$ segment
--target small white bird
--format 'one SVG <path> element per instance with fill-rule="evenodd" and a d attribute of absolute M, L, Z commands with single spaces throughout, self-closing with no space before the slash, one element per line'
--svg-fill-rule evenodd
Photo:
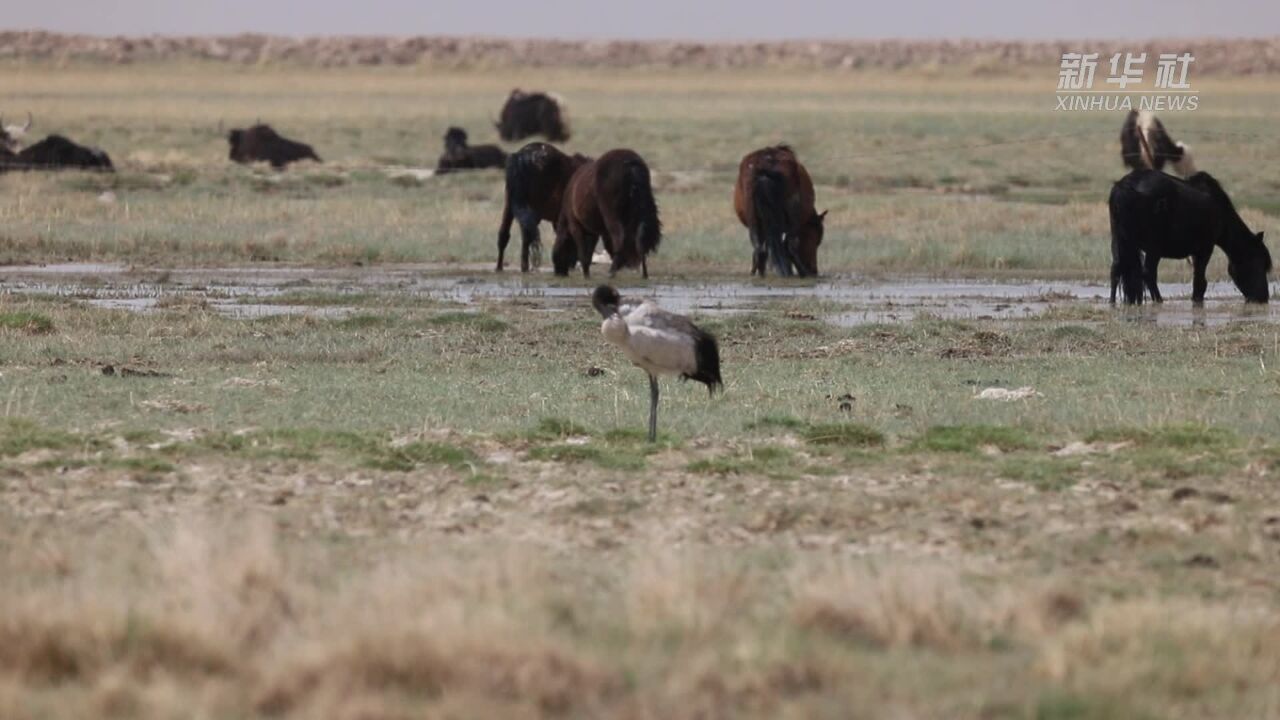
<path fill-rule="evenodd" d="M 723 389 L 717 340 L 683 316 L 664 311 L 651 301 L 623 304 L 617 289 L 603 284 L 593 292 L 592 305 L 603 318 L 601 331 L 606 340 L 619 347 L 634 364 L 648 373 L 650 382 L 650 411 L 648 440 L 656 441 L 659 391 L 657 375 L 674 375 L 704 383 L 713 396 L 717 389 Z"/>

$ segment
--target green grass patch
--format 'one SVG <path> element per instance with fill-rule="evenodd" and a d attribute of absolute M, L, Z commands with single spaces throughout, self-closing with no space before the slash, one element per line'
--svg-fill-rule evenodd
<path fill-rule="evenodd" d="M 591 434 L 586 427 L 567 419 L 556 417 L 547 417 L 539 420 L 535 427 L 525 434 L 531 439 L 542 440 L 554 440 L 577 436 L 587 436 Z"/>
<path fill-rule="evenodd" d="M 143 474 L 161 475 L 175 472 L 176 468 L 172 463 L 152 456 L 134 456 L 136 457 L 118 458 L 110 459 L 102 463 L 102 467 L 122 469 Z"/>
<path fill-rule="evenodd" d="M 705 458 L 694 461 L 686 465 L 686 470 L 697 474 L 716 475 L 722 476 L 747 472 L 749 463 L 737 458 L 715 457 L 717 458 Z"/>
<path fill-rule="evenodd" d="M 444 465 L 460 469 L 476 463 L 477 459 L 470 450 L 447 443 L 431 442 L 414 442 L 394 447 L 385 435 L 377 433 L 315 429 L 275 429 L 240 433 L 217 433 L 200 438 L 191 446 L 177 446 L 166 450 L 176 454 L 194 448 L 252 458 L 268 458 L 313 461 L 326 457 L 335 457 L 351 460 L 362 466 L 391 471 L 407 471 L 421 465 Z"/>
<path fill-rule="evenodd" d="M 1057 491 L 1068 489 L 1076 483 L 1081 466 L 1078 460 L 1033 456 L 1015 456 L 1004 460 L 999 467 L 999 474 L 1006 478 L 1030 484 L 1042 490 Z"/>
<path fill-rule="evenodd" d="M 10 330 L 35 335 L 52 333 L 55 327 L 52 319 L 44 315 L 28 311 L 0 312 L 0 330 Z"/>
<path fill-rule="evenodd" d="M 66 432 L 44 428 L 33 422 L 23 419 L 8 418 L 0 421 L 0 456 L 15 456 L 32 450 L 43 449 L 59 450 L 73 447 L 86 441 Z"/>
<path fill-rule="evenodd" d="M 468 449 L 447 443 L 431 442 L 414 442 L 402 446 L 388 448 L 368 460 L 368 465 L 379 469 L 409 471 L 420 465 L 444 465 L 459 469 L 475 464 L 477 460 L 474 454 Z"/>
<path fill-rule="evenodd" d="M 510 327 L 506 321 L 486 313 L 474 312 L 452 311 L 432 316 L 426 320 L 427 324 L 438 326 L 460 326 L 483 332 L 504 332 Z"/>
<path fill-rule="evenodd" d="M 623 470 L 638 470 L 644 467 L 645 461 L 643 456 L 633 452 L 612 448 L 603 448 L 592 445 L 578 445 L 556 444 L 531 449 L 528 454 L 529 459 L 571 464 L 585 462 L 589 462 L 606 469 Z"/>
<path fill-rule="evenodd" d="M 396 323 L 395 318 L 388 316 L 368 314 L 357 314 L 335 321 L 335 326 L 344 330 L 361 330 L 390 327 Z"/>
<path fill-rule="evenodd" d="M 973 425 L 961 425 L 957 426 L 934 426 L 927 429 L 924 434 L 912 444 L 912 449 L 939 452 L 955 452 L 974 453 L 987 446 L 995 447 L 1004 452 L 1035 448 L 1039 444 L 1027 433 L 1019 429 L 1005 426 Z"/>
<path fill-rule="evenodd" d="M 805 440 L 810 443 L 819 445 L 851 447 L 870 447 L 884 445 L 885 437 L 879 430 L 857 423 L 833 423 L 813 425 L 805 428 L 802 433 Z"/>
<path fill-rule="evenodd" d="M 724 476 L 742 474 L 758 474 L 777 479 L 791 478 L 796 476 L 795 455 L 790 449 L 773 446 L 759 446 L 734 455 L 698 459 L 687 464 L 685 470 L 699 474 Z"/>
<path fill-rule="evenodd" d="M 801 431 L 808 427 L 808 423 L 793 416 L 777 414 L 766 414 L 758 419 L 747 423 L 744 428 L 749 431 L 756 430 L 777 430 L 797 432 Z"/>
<path fill-rule="evenodd" d="M 1182 424 L 1155 427 L 1150 429 L 1117 427 L 1098 429 L 1087 434 L 1085 439 L 1089 442 L 1130 442 L 1137 446 L 1189 450 L 1203 450 L 1226 449 L 1237 447 L 1240 443 L 1240 437 L 1230 430 L 1193 424 Z"/>

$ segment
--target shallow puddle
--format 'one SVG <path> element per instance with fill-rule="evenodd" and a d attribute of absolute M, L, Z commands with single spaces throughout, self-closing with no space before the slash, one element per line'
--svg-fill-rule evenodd
<path fill-rule="evenodd" d="M 578 279 L 560 280 L 545 274 L 489 274 L 487 266 L 401 265 L 370 268 L 310 268 L 293 266 L 136 270 L 123 265 L 78 263 L 61 265 L 0 267 L 0 294 L 43 294 L 73 298 L 97 307 L 150 313 L 186 303 L 200 303 L 231 317 L 248 319 L 282 315 L 344 317 L 355 307 L 329 304 L 292 304 L 278 300 L 289 293 L 348 294 L 406 296 L 468 305 L 512 301 L 538 310 L 558 311 L 585 306 L 591 284 Z M 910 279 L 887 281 L 833 275 L 817 282 L 749 281 L 659 283 L 637 286 L 618 283 L 623 295 L 650 297 L 672 311 L 715 315 L 765 311 L 770 302 L 813 299 L 814 311 L 801 313 L 840 326 L 911 321 L 916 318 L 1017 320 L 1038 317 L 1051 309 L 1090 308 L 1137 322 L 1179 326 L 1213 325 L 1231 322 L 1275 322 L 1280 316 L 1269 306 L 1246 306 L 1228 282 L 1213 283 L 1205 307 L 1195 309 L 1189 301 L 1189 284 L 1166 283 L 1161 287 L 1169 302 L 1132 308 L 1109 306 L 1109 287 L 1099 283 L 1060 281 L 999 282 Z"/>

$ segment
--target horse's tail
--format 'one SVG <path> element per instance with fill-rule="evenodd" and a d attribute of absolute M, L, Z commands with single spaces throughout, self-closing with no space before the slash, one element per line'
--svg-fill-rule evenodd
<path fill-rule="evenodd" d="M 629 215 L 625 221 L 628 236 L 634 239 L 632 247 L 622 247 L 627 266 L 634 266 L 650 253 L 656 251 L 661 241 L 661 223 L 652 189 L 649 169 L 642 161 L 630 160 L 626 166 L 628 182 L 628 201 Z"/>
<path fill-rule="evenodd" d="M 778 275 L 783 276 L 791 276 L 792 260 L 784 238 L 791 225 L 786 202 L 786 185 L 785 178 L 775 170 L 758 169 L 753 179 L 752 195 L 757 231 L 764 239 L 771 260 Z"/>
<path fill-rule="evenodd" d="M 530 194 L 532 186 L 538 182 L 538 170 L 529 154 L 524 152 L 518 152 L 508 156 L 506 163 L 506 189 L 507 199 L 513 216 L 521 227 L 522 243 L 527 244 L 535 258 L 540 258 L 541 247 L 539 225 L 541 219 L 531 203 Z"/>
<path fill-rule="evenodd" d="M 1122 286 L 1125 304 L 1141 304 L 1143 297 L 1143 274 L 1140 238 L 1134 232 L 1133 221 L 1147 201 L 1122 179 L 1113 186 L 1109 199 L 1109 211 L 1112 242 L 1111 296 L 1114 303 L 1117 285 Z"/>

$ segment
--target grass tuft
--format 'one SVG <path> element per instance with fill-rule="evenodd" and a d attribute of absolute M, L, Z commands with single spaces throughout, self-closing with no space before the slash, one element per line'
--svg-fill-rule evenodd
<path fill-rule="evenodd" d="M 506 321 L 485 313 L 456 311 L 452 311 L 435 315 L 427 319 L 428 324 L 439 326 L 460 326 L 483 332 L 502 332 L 507 330 L 510 326 Z"/>
<path fill-rule="evenodd" d="M 813 425 L 805 428 L 803 434 L 806 441 L 813 444 L 822 445 L 852 447 L 867 447 L 884 445 L 885 436 L 879 431 L 865 425 L 857 423 L 834 423 Z"/>
<path fill-rule="evenodd" d="M 29 420 L 12 418 L 0 420 L 0 456 L 15 456 L 32 450 L 43 449 L 57 450 L 74 446 L 81 441 L 71 434 L 63 431 L 46 429 Z"/>
<path fill-rule="evenodd" d="M 778 414 L 766 414 L 758 419 L 747 423 L 744 427 L 747 431 L 756 430 L 773 430 L 800 431 L 808 427 L 808 423 L 793 416 Z"/>
<path fill-rule="evenodd" d="M 0 313 L 0 330 L 11 330 L 35 335 L 52 333 L 55 327 L 52 319 L 44 315 L 26 311 Z"/>
<path fill-rule="evenodd" d="M 546 417 L 539 420 L 535 427 L 526 434 L 530 439 L 551 440 L 577 436 L 587 436 L 591 434 L 586 427 L 567 419 L 556 417 Z"/>
<path fill-rule="evenodd" d="M 634 452 L 615 448 L 607 449 L 591 445 L 575 445 L 559 444 L 533 448 L 528 452 L 529 459 L 534 460 L 568 463 L 590 462 L 602 468 L 617 470 L 639 470 L 645 466 L 644 456 Z"/>
<path fill-rule="evenodd" d="M 979 451 L 982 447 L 991 446 L 1004 451 L 1031 449 L 1038 445 L 1032 437 L 1022 430 L 1004 426 L 974 425 L 963 425 L 959 426 L 932 426 L 913 445 L 913 449 L 940 452 L 958 452 L 971 453 Z"/>

